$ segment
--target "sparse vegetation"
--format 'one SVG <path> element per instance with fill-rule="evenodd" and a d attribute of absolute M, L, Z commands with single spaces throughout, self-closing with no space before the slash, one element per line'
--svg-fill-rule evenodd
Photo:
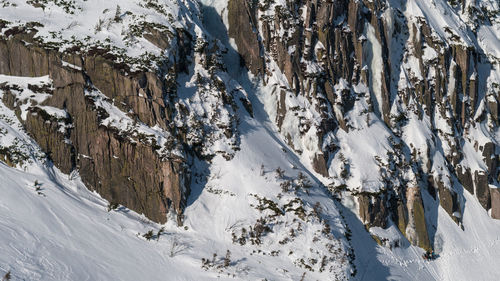
<path fill-rule="evenodd" d="M 227 190 L 214 188 L 213 187 L 210 187 L 206 188 L 207 192 L 218 195 L 223 195 L 236 196 L 236 194 Z"/>
<path fill-rule="evenodd" d="M 3 161 L 10 166 L 23 166 L 28 163 L 32 162 L 28 153 L 28 149 L 27 145 L 22 142 L 17 138 L 15 138 L 12 144 L 8 146 L 4 146 L 0 145 L 0 161 Z"/>
<path fill-rule="evenodd" d="M 104 21 L 100 18 L 99 18 L 94 28 L 95 32 L 96 33 L 101 32 L 103 27 Z"/>
<path fill-rule="evenodd" d="M 42 184 L 37 181 L 39 180 L 35 180 L 34 184 L 35 192 L 39 195 L 44 197 L 46 196 L 42 191 L 42 187 L 41 189 Z"/>
<path fill-rule="evenodd" d="M 118 23 L 122 21 L 121 16 L 122 15 L 121 8 L 118 4 L 116 7 L 114 19 L 114 21 Z"/>
<path fill-rule="evenodd" d="M 230 265 L 231 261 L 231 253 L 228 249 L 226 253 L 226 254 L 223 260 L 223 265 L 224 267 L 228 267 Z"/>
<path fill-rule="evenodd" d="M 150 240 L 154 237 L 153 230 L 149 230 L 149 231 L 142 235 L 145 239 L 149 241 Z"/>
<path fill-rule="evenodd" d="M 108 203 L 107 207 L 107 211 L 110 212 L 112 210 L 116 210 L 119 206 L 119 204 L 115 202 L 112 202 Z"/>
<path fill-rule="evenodd" d="M 283 215 L 284 213 L 279 207 L 277 203 L 265 197 L 259 197 L 258 195 L 254 194 L 253 193 L 253 197 L 257 199 L 259 204 L 254 207 L 261 212 L 266 211 L 264 210 L 269 210 L 273 212 L 274 213 L 269 216 L 276 216 Z"/>
<path fill-rule="evenodd" d="M 231 254 L 230 250 L 227 250 L 225 256 L 219 259 L 217 253 L 214 253 L 211 259 L 205 258 L 201 258 L 201 267 L 205 270 L 214 270 L 221 274 L 225 273 L 228 276 L 236 277 L 235 272 L 239 272 L 241 270 L 238 268 L 234 270 L 229 269 L 236 264 L 231 261 Z M 242 272 L 247 272 L 249 267 L 244 267 Z"/>
<path fill-rule="evenodd" d="M 183 251 L 187 248 L 189 248 L 184 244 L 180 243 L 180 242 L 177 237 L 174 237 L 171 241 L 169 255 L 171 258 L 174 257 Z"/>
<path fill-rule="evenodd" d="M 71 14 L 75 14 L 76 11 L 81 9 L 80 7 L 76 5 L 76 1 L 74 0 L 27 0 L 26 3 L 32 5 L 33 7 L 40 8 L 44 10 L 49 3 L 53 3 L 53 4 L 62 8 L 66 13 Z"/>
<path fill-rule="evenodd" d="M 300 190 L 301 189 L 305 190 L 310 188 L 312 187 L 312 183 L 308 180 L 310 179 L 304 174 L 305 173 L 299 172 L 296 181 L 296 190 Z"/>
<path fill-rule="evenodd" d="M 287 180 L 282 182 L 281 181 L 280 185 L 282 192 L 286 193 L 290 191 L 292 187 L 292 182 L 289 180 Z"/>
<path fill-rule="evenodd" d="M 277 179 L 283 179 L 285 173 L 284 170 L 281 169 L 281 167 L 279 167 L 275 170 Z"/>
<path fill-rule="evenodd" d="M 7 281 L 11 280 L 11 273 L 9 270 L 4 276 L 2 279 L 2 281 Z"/>
<path fill-rule="evenodd" d="M 156 235 L 157 241 L 158 242 L 160 238 L 160 237 L 165 231 L 165 227 L 161 227 L 158 231 Z"/>

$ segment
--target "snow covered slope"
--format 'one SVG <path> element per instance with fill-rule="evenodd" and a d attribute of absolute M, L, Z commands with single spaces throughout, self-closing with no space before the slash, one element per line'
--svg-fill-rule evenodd
<path fill-rule="evenodd" d="M 168 57 L 170 51 L 168 41 L 172 40 L 176 28 L 185 28 L 190 21 L 189 5 L 194 3 L 179 1 L 150 1 L 146 0 L 132 1 L 121 1 L 117 0 L 105 1 L 40 1 L 6 0 L 1 2 L 2 8 L 2 20 L 7 22 L 3 32 L 17 26 L 23 26 L 30 23 L 36 23 L 37 29 L 36 38 L 62 51 L 69 49 L 74 53 L 74 46 L 78 45 L 84 49 L 100 46 L 111 48 L 114 54 L 123 56 L 130 65 L 132 70 L 143 67 L 156 67 L 155 60 L 161 57 Z M 169 37 L 163 39 L 162 43 L 156 42 L 152 43 L 142 34 L 157 32 Z"/>
<path fill-rule="evenodd" d="M 165 225 L 158 225 L 122 206 L 108 212 L 108 202 L 91 192 L 80 182 L 78 174 L 64 175 L 42 157 L 32 158 L 43 154 L 36 145 L 23 131 L 13 112 L 0 104 L 2 141 L 18 139 L 30 161 L 16 169 L 0 164 L 1 183 L 0 222 L 2 233 L 0 237 L 0 270 L 4 273 L 10 270 L 13 280 L 261 280 L 299 280 L 306 271 L 305 280 L 328 280 L 335 274 L 358 280 L 497 280 L 500 275 L 495 269 L 500 251 L 500 222 L 492 220 L 472 196 L 466 195 L 467 203 L 463 222 L 467 227 L 462 232 L 442 209 L 438 209 L 438 259 L 430 262 L 421 259 L 422 250 L 411 245 L 396 230 L 389 239 L 401 241 L 402 247 L 391 250 L 376 244 L 354 213 L 331 198 L 272 129 L 272 123 L 266 122 L 260 111 L 257 119 L 248 119 L 241 125 L 244 129 L 241 149 L 230 162 L 218 156 L 209 168 L 200 164 L 186 212 L 185 227 L 178 227 L 172 220 Z M 242 235 L 242 229 L 254 230 L 260 217 L 266 219 L 262 225 L 270 227 L 272 232 L 264 233 L 258 243 L 250 236 Z M 349 263 L 351 250 L 355 253 L 356 277 L 349 276 L 353 268 Z M 299 172 L 303 173 L 311 187 L 296 187 L 301 184 L 297 179 Z M 224 267 L 226 251 L 230 250 L 229 265 Z M 319 272 L 324 255 L 327 259 L 323 272 Z M 153 235 L 150 241 L 142 236 L 151 230 Z M 313 266 L 315 273 L 305 269 L 305 265 Z M 323 233 L 328 223 L 332 233 Z M 348 232 L 352 236 L 349 242 L 345 237 Z M 209 260 L 204 269 L 202 259 Z M 295 200 L 294 205 L 284 206 Z"/>
<path fill-rule="evenodd" d="M 23 130 L 13 111 L 0 104 L 2 143 L 17 143 L 24 149 L 18 153 L 25 156 L 16 169 L 0 163 L 2 201 L 1 205 L 0 267 L 3 273 L 10 271 L 14 280 L 209 280 L 218 276 L 222 278 L 251 280 L 268 278 L 275 280 L 299 279 L 306 271 L 308 278 L 327 280 L 331 278 L 348 279 L 354 271 L 352 248 L 346 237 L 350 233 L 335 202 L 319 184 L 302 168 L 292 152 L 261 124 L 253 119 L 248 119 L 241 126 L 247 131 L 242 138 L 242 147 L 233 160 L 227 161 L 221 156 L 215 158 L 210 168 L 198 162 L 191 198 L 185 213 L 184 227 L 180 227 L 171 221 L 162 227 L 122 206 L 112 207 L 95 193 L 89 192 L 81 182 L 77 173 L 65 175 L 44 158 L 42 152 Z M 152 230 L 151 241 L 147 240 L 143 235 Z M 310 266 L 315 272 L 308 272 Z"/>
<path fill-rule="evenodd" d="M 474 1 L 415 0 L 411 1 L 304 1 L 135 0 L 127 1 L 69 0 L 0 0 L 0 48 L 0 69 L 16 69 L 17 50 L 31 50 L 30 57 L 17 60 L 35 62 L 29 67 L 18 67 L 25 77 L 0 72 L 0 278 L 10 271 L 12 280 L 435 280 L 500 280 L 500 220 L 492 219 L 498 182 L 499 129 L 498 104 L 500 87 L 498 3 L 492 0 Z M 61 171 L 48 132 L 62 135 L 67 154 L 76 154 L 65 174 Z M 140 201 L 126 197 L 150 179 L 142 174 L 135 179 L 130 171 L 154 174 L 168 172 L 139 193 Z M 159 211 L 154 196 L 177 184 L 179 208 L 170 210 L 172 197 L 159 196 L 162 204 Z M 249 29 L 239 37 L 256 38 L 243 48 L 230 23 L 236 18 Z M 84 165 L 109 158 L 102 170 L 109 173 L 93 182 L 87 179 L 95 173 Z M 50 63 L 46 76 L 31 68 L 42 53 Z M 426 249 L 434 249 L 439 258 L 429 262 L 421 258 Z M 130 209 L 158 214 L 153 220 L 167 222 L 161 225 Z M 96 186 L 111 178 L 111 192 L 103 188 L 99 196 Z M 131 162 L 139 150 L 149 155 L 144 162 Z M 155 159 L 169 169 L 145 169 Z M 44 118 L 36 128 L 29 121 L 39 117 Z M 93 66 L 107 59 L 114 63 L 103 63 L 96 72 Z M 131 206 L 117 205 L 116 197 Z"/>

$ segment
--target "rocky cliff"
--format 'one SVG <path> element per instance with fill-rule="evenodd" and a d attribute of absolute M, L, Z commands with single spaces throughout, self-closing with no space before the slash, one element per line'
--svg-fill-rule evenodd
<path fill-rule="evenodd" d="M 132 127 L 125 130 L 102 122 L 111 116 L 98 102 L 111 101 L 127 111 L 138 112 L 134 122 L 143 122 L 145 126 L 152 127 L 157 124 L 164 130 L 168 130 L 169 114 L 169 105 L 164 103 L 163 97 L 167 86 L 153 73 L 144 72 L 126 75 L 110 61 L 98 54 L 65 54 L 45 48 L 35 43 L 30 33 L 20 33 L 0 42 L 1 62 L 0 73 L 13 76 L 39 77 L 48 75 L 53 81 L 47 90 L 51 96 L 41 103 L 31 102 L 26 109 L 26 115 L 22 118 L 26 129 L 40 145 L 57 167 L 65 173 L 78 172 L 88 187 L 95 190 L 114 204 L 122 204 L 157 221 L 164 222 L 168 211 L 174 210 L 181 214 L 189 188 L 189 169 L 184 154 L 171 155 L 159 153 L 160 147 L 154 138 Z M 7 104 L 16 109 L 21 120 L 21 107 L 26 101 L 17 96 L 15 86 L 5 85 L 6 94 L 4 98 Z M 52 115 L 47 107 L 62 110 L 64 114 L 61 118 Z M 100 90 L 99 96 L 92 94 Z"/>
<path fill-rule="evenodd" d="M 498 219 L 499 151 L 498 147 L 500 59 L 495 48 L 499 40 L 489 32 L 498 27 L 500 20 L 498 5 L 488 1 L 325 1 L 257 1 L 231 0 L 228 5 L 229 35 L 234 39 L 243 61 L 251 72 L 262 79 L 274 102 L 265 108 L 291 147 L 323 177 L 332 191 L 357 198 L 359 216 L 366 226 L 387 228 L 394 224 L 414 244 L 424 248 L 432 248 L 436 222 L 430 213 L 439 203 L 457 224 L 461 224 L 461 214 L 464 207 L 463 191 L 472 193 L 493 218 Z M 442 12 L 451 6 L 453 11 L 452 15 Z"/>
<path fill-rule="evenodd" d="M 497 29 L 500 21 L 497 3 L 490 1 L 320 1 L 262 1 L 230 0 L 224 10 L 224 32 L 235 42 L 241 65 L 249 70 L 247 83 L 259 89 L 258 99 L 286 142 L 338 199 L 354 198 L 358 216 L 368 228 L 396 228 L 415 245 L 428 249 L 433 247 L 437 208 L 441 206 L 462 229 L 461 217 L 465 206 L 463 192 L 472 193 L 493 218 L 500 219 L 498 124 L 500 77 Z M 168 213 L 175 213 L 180 224 L 189 193 L 194 162 L 201 161 L 207 163 L 217 154 L 231 160 L 240 147 L 240 116 L 253 116 L 253 106 L 241 81 L 224 66 L 224 58 L 233 46 L 212 36 L 203 24 L 204 16 L 199 3 L 192 1 L 142 1 L 132 4 L 95 6 L 88 1 L 3 1 L 5 12 L 0 23 L 0 74 L 12 77 L 49 77 L 43 84 L 2 83 L 3 102 L 16 112 L 29 134 L 36 140 L 52 162 L 64 173 L 78 173 L 86 185 L 114 204 L 122 204 L 158 222 L 165 222 Z M 12 164 L 15 155 L 2 147 L 0 158 Z M 40 20 L 36 13 L 46 13 L 47 19 Z"/>
<path fill-rule="evenodd" d="M 234 86 L 227 86 L 223 66 L 217 61 L 221 51 L 215 42 L 210 42 L 200 30 L 199 20 L 188 18 L 199 13 L 197 6 L 186 6 L 181 2 L 168 5 L 155 5 L 156 1 L 144 1 L 122 9 L 119 5 L 100 10 L 104 15 L 94 27 L 83 15 L 79 23 L 72 18 L 76 11 L 82 10 L 83 6 L 58 3 L 54 6 L 36 0 L 10 6 L 24 5 L 35 12 L 48 9 L 63 15 L 54 15 L 52 23 L 1 21 L 0 54 L 0 74 L 10 77 L 49 77 L 50 83 L 42 85 L 3 83 L 4 103 L 16 111 L 26 130 L 39 144 L 50 160 L 64 173 L 78 173 L 86 185 L 108 200 L 112 207 L 121 204 L 158 222 L 165 222 L 169 213 L 177 214 L 177 222 L 182 225 L 182 214 L 190 190 L 191 172 L 190 166 L 194 158 L 209 159 L 219 152 L 229 160 L 238 148 L 237 118 L 232 117 L 240 104 L 249 104 L 244 94 L 234 90 Z M 74 32 L 67 39 L 58 21 L 65 17 L 70 18 L 70 27 L 92 26 L 81 34 Z M 112 32 L 118 25 L 125 30 L 119 38 L 99 40 L 100 33 Z M 175 18 L 168 17 L 177 12 L 191 27 L 175 27 Z M 179 79 L 191 84 L 178 94 Z M 88 6 L 89 13 L 94 16 L 96 7 Z M 145 21 L 144 15 L 155 16 L 155 20 Z M 8 150 L 2 158 L 9 159 Z M 210 94 L 215 89 L 218 95 Z"/>

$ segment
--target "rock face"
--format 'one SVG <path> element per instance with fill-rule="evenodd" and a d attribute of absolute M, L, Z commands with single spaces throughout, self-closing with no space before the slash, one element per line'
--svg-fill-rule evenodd
<path fill-rule="evenodd" d="M 21 33 L 7 40 L 0 41 L 0 73 L 5 75 L 35 77 L 49 75 L 53 82 L 51 96 L 40 105 L 64 110 L 67 114 L 63 122 L 67 129 L 61 132 L 61 121 L 47 113 L 40 107 L 30 106 L 24 124 L 26 129 L 62 172 L 67 173 L 77 170 L 85 184 L 113 203 L 118 203 L 128 207 L 158 222 L 166 222 L 166 213 L 172 210 L 181 215 L 189 190 L 190 175 L 187 158 L 177 155 L 161 155 L 157 152 L 159 144 L 142 140 L 140 135 L 131 139 L 127 137 L 121 129 L 103 125 L 102 121 L 109 117 L 109 113 L 99 107 L 94 99 L 87 92 L 98 89 L 109 99 L 114 99 L 114 103 L 128 111 L 133 111 L 139 121 L 151 127 L 157 125 L 167 132 L 172 111 L 164 98 L 167 86 L 155 73 L 143 72 L 127 75 L 109 60 L 98 54 L 75 55 L 58 53 L 37 45 L 32 39 L 30 34 Z M 20 103 L 10 102 L 11 106 L 20 113 Z"/>
<path fill-rule="evenodd" d="M 267 111 L 275 121 L 283 136 L 298 154 L 304 153 L 317 173 L 332 182 L 329 186 L 337 186 L 352 192 L 358 199 L 360 219 L 368 226 L 387 227 L 389 217 L 413 244 L 428 249 L 433 247 L 428 229 L 435 227 L 425 211 L 439 203 L 457 224 L 461 224 L 462 194 L 467 191 L 475 195 L 486 211 L 492 208 L 492 218 L 498 218 L 498 193 L 493 194 L 488 185 L 498 185 L 498 141 L 492 137 L 498 125 L 498 101 L 500 89 L 495 77 L 499 73 L 498 58 L 479 45 L 474 45 L 475 34 L 463 32 L 450 26 L 439 27 L 424 17 L 408 14 L 404 6 L 398 6 L 389 1 L 322 1 L 310 0 L 281 2 L 273 1 L 245 1 L 231 0 L 228 5 L 229 35 L 234 38 L 244 63 L 255 74 L 260 73 L 277 105 Z M 370 145 L 353 147 L 345 140 L 352 141 L 364 137 L 387 148 L 381 150 L 369 160 L 377 163 L 377 170 L 359 171 L 367 167 L 362 154 L 370 154 Z M 476 29 L 481 20 L 472 16 L 473 8 L 464 6 L 460 17 L 466 19 L 462 28 Z M 372 178 L 381 183 L 376 189 L 366 173 L 378 174 Z M 423 193 L 427 193 L 437 201 L 424 199 Z M 489 14 L 493 23 L 498 19 L 498 15 Z M 452 5 L 471 5 L 457 3 Z"/>
<path fill-rule="evenodd" d="M 191 164 L 209 160 L 218 154 L 230 160 L 239 148 L 239 116 L 246 114 L 252 115 L 252 106 L 241 86 L 229 77 L 222 60 L 223 53 L 227 51 L 221 42 L 203 30 L 200 3 L 193 1 L 165 1 L 161 3 L 146 1 L 128 1 L 125 8 L 108 2 L 96 8 L 87 1 L 47 5 L 21 1 L 6 7 L 13 9 L 1 14 L 0 23 L 0 73 L 9 77 L 6 81 L 16 81 L 22 84 L 5 83 L 1 86 L 4 103 L 14 110 L 27 131 L 40 146 L 55 166 L 65 173 L 78 173 L 85 184 L 108 200 L 114 206 L 119 203 L 158 222 L 165 222 L 169 211 L 176 215 L 180 225 L 191 183 Z M 20 8 L 34 16 L 43 11 L 49 19 L 43 24 L 10 16 Z M 0 158 L 14 166 L 13 160 L 9 148 L 0 147 Z M 28 85 L 15 77 L 23 77 L 30 81 L 52 81 L 39 90 L 37 84 Z M 248 25 L 232 31 L 245 36 L 252 33 L 252 26 Z M 237 14 L 244 19 L 253 13 L 242 10 Z M 260 53 L 248 54 L 248 64 Z M 262 62 L 255 60 L 254 64 L 257 70 L 262 68 Z M 52 8 L 62 12 L 52 13 Z M 96 23 L 90 20 L 95 15 Z"/>
<path fill-rule="evenodd" d="M 491 214 L 492 218 L 499 219 L 500 219 L 500 192 L 498 188 L 491 188 L 490 191 L 492 200 L 492 205 Z"/>
<path fill-rule="evenodd" d="M 460 226 L 465 192 L 472 193 L 493 218 L 498 218 L 499 198 L 497 188 L 500 180 L 498 126 L 500 75 L 498 52 L 490 48 L 480 28 L 498 28 L 499 12 L 473 6 L 475 1 L 453 1 L 452 18 L 461 18 L 464 22 L 434 20 L 429 12 L 405 1 L 365 0 L 320 1 L 316 0 L 283 1 L 229 0 L 226 7 L 228 34 L 236 43 L 242 66 L 246 66 L 262 87 L 258 92 L 266 111 L 290 147 L 313 168 L 319 178 L 335 192 L 354 197 L 358 203 L 360 217 L 367 227 L 397 227 L 411 243 L 427 249 L 434 247 L 431 232 L 436 221 L 426 211 L 440 206 Z M 242 114 L 254 115 L 245 91 L 224 67 L 225 45 L 204 31 L 198 3 L 175 2 L 158 5 L 153 2 L 132 8 L 168 20 L 146 22 L 129 10 L 121 16 L 117 6 L 115 16 L 107 19 L 107 28 L 121 28 L 122 34 L 116 41 L 126 49 L 113 49 L 111 44 L 91 43 L 66 38 L 60 29 L 49 39 L 35 36 L 37 29 L 49 28 L 36 23 L 14 24 L 0 19 L 0 74 L 31 77 L 49 76 L 52 81 L 49 97 L 40 102 L 18 97 L 14 86 L 0 85 L 5 92 L 4 102 L 16 110 L 25 127 L 59 169 L 66 173 L 78 171 L 86 184 L 113 203 L 120 203 L 162 223 L 171 209 L 178 214 L 179 222 L 189 193 L 190 165 L 195 159 L 206 161 L 218 153 L 230 160 L 239 148 L 238 117 Z M 157 55 L 132 49 L 137 45 L 154 47 Z M 141 57 L 120 57 L 127 50 L 141 53 Z M 103 29 L 101 20 L 87 39 L 97 35 Z M 58 52 L 66 44 L 72 47 Z M 0 152 L 0 159 L 10 160 Z"/>
<path fill-rule="evenodd" d="M 361 219 L 368 227 L 374 226 L 378 226 L 384 228 L 387 226 L 387 210 L 384 204 L 384 200 L 382 200 L 381 196 L 375 196 L 368 194 L 362 194 L 358 196 L 358 203 L 360 207 L 359 211 Z"/>
<path fill-rule="evenodd" d="M 413 244 L 425 249 L 428 250 L 432 248 L 429 238 L 424 213 L 424 208 L 420 193 L 419 187 L 407 188 L 407 202 L 408 216 L 409 220 L 405 231 L 406 236 Z"/>
<path fill-rule="evenodd" d="M 229 26 L 228 35 L 235 39 L 238 45 L 242 47 L 241 55 L 243 59 L 243 63 L 255 74 L 263 73 L 264 69 L 264 59 L 262 55 L 262 49 L 260 44 L 256 26 L 257 22 L 255 17 L 256 13 L 255 12 L 257 1 L 235 0 L 230 0 L 228 3 L 229 16 L 228 14 Z"/>
<path fill-rule="evenodd" d="M 51 20 L 44 24 L 11 18 L 8 12 L 1 15 L 0 24 L 0 74 L 10 76 L 6 81 L 17 80 L 12 77 L 48 77 L 51 82 L 38 90 L 39 85 L 20 85 L 5 83 L 1 86 L 4 103 L 14 110 L 27 131 L 40 146 L 55 166 L 67 174 L 78 173 L 89 188 L 95 190 L 113 205 L 121 204 L 158 222 L 165 223 L 168 213 L 177 214 L 177 222 L 181 224 L 191 184 L 191 165 L 196 161 L 208 161 L 218 154 L 230 160 L 239 148 L 239 133 L 237 129 L 240 115 L 252 114 L 252 107 L 245 92 L 239 84 L 230 80 L 221 58 L 226 49 L 220 42 L 203 31 L 200 3 L 188 1 L 140 2 L 128 1 L 125 8 L 108 3 L 97 8 L 88 3 L 56 3 L 50 7 L 29 2 L 9 5 L 9 9 L 25 9 L 34 15 L 43 9 Z M 89 17 L 102 13 L 95 24 L 78 16 L 77 9 Z M 6 149 L 0 146 L 0 158 L 12 164 Z M 52 16 L 51 9 L 62 9 L 64 15 Z"/>

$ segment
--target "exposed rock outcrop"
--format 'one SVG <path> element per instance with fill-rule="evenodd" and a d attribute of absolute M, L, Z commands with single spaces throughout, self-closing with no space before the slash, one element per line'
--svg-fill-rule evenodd
<path fill-rule="evenodd" d="M 473 35 L 446 27 L 441 31 L 424 17 L 410 15 L 404 8 L 387 1 L 319 1 L 311 0 L 282 2 L 270 1 L 239 1 L 231 0 L 228 8 L 230 36 L 234 38 L 244 62 L 251 71 L 263 73 L 263 82 L 278 81 L 276 86 L 271 86 L 273 98 L 277 101 L 275 110 L 270 110 L 282 135 L 299 154 L 307 150 L 313 168 L 318 173 L 333 180 L 331 186 L 345 187 L 358 197 L 360 218 L 368 226 L 387 226 L 387 217 L 391 217 L 405 236 L 414 244 L 427 249 L 434 247 L 429 235 L 422 193 L 427 192 L 436 199 L 456 223 L 460 224 L 462 195 L 464 189 L 476 196 L 483 207 L 488 210 L 494 205 L 489 185 L 498 185 L 498 151 L 495 140 L 488 141 L 498 125 L 498 88 L 482 69 L 498 72 L 495 57 L 473 44 Z M 374 137 L 368 128 L 374 123 L 373 116 L 382 121 L 390 133 L 387 155 L 376 155 L 380 184 L 386 192 L 375 189 L 373 194 L 367 194 L 364 179 L 356 186 L 348 186 L 352 165 L 345 155 L 351 153 L 363 154 L 362 147 L 342 151 L 342 145 L 336 137 L 366 131 L 366 137 Z M 465 148 L 473 146 L 479 157 L 464 156 Z M 266 60 L 256 70 L 255 62 L 262 57 Z M 422 134 L 423 142 L 410 138 L 414 135 Z M 357 162 L 355 169 L 364 169 L 364 163 Z M 236 33 L 244 28 L 249 36 Z M 490 129 L 490 134 L 482 131 L 486 124 Z M 366 124 L 361 125 L 359 119 L 363 114 Z M 469 163 L 481 158 L 484 163 Z M 231 15 L 239 15 L 238 20 L 232 19 Z M 362 175 L 376 171 L 361 171 Z M 486 165 L 487 171 L 477 169 Z M 476 23 L 466 22 L 472 27 Z"/>
<path fill-rule="evenodd" d="M 230 0 L 228 3 L 228 9 L 229 13 L 228 17 L 229 21 L 229 31 L 228 29 L 229 36 L 233 37 L 240 49 L 240 53 L 244 64 L 255 74 L 263 73 L 264 69 L 264 62 L 263 51 L 259 39 L 259 35 L 257 31 L 256 11 L 258 1 L 234 0 Z"/>
<path fill-rule="evenodd" d="M 58 168 L 65 173 L 77 170 L 85 184 L 113 203 L 120 203 L 158 222 L 165 222 L 169 211 L 173 210 L 180 215 L 184 207 L 189 190 L 190 175 L 187 159 L 181 155 L 170 154 L 162 155 L 158 152 L 159 144 L 145 140 L 146 136 L 137 135 L 131 139 L 119 128 L 105 125 L 101 122 L 110 116 L 108 112 L 98 106 L 88 92 L 97 88 L 118 107 L 125 112 L 133 111 L 132 117 L 150 127 L 157 126 L 169 133 L 174 131 L 170 129 L 169 122 L 172 110 L 165 95 L 167 85 L 156 74 L 149 72 L 141 72 L 127 75 L 119 68 L 101 54 L 69 55 L 46 49 L 32 40 L 31 35 L 22 33 L 10 39 L 0 41 L 0 73 L 5 75 L 36 77 L 49 75 L 53 82 L 51 96 L 40 105 L 64 110 L 67 114 L 63 122 L 67 128 L 61 131 L 61 121 L 47 113 L 41 107 L 33 106 L 29 107 L 27 117 L 23 122 L 27 130 L 39 144 Z M 20 115 L 19 103 L 14 107 Z"/>
<path fill-rule="evenodd" d="M 420 196 L 420 191 L 418 187 L 407 188 L 407 198 L 408 220 L 408 224 L 404 232 L 406 236 L 413 244 L 425 249 L 429 251 L 432 247 L 429 239 L 428 234 L 424 211 L 424 208 L 422 200 Z"/>
<path fill-rule="evenodd" d="M 380 196 L 376 196 L 369 194 L 359 194 L 358 197 L 358 203 L 360 207 L 359 212 L 362 221 L 369 227 L 376 226 L 384 228 L 387 226 L 387 209 L 385 205 L 385 200 Z"/>
<path fill-rule="evenodd" d="M 492 218 L 499 219 L 500 219 L 500 190 L 497 188 L 491 188 L 490 190 L 491 196 L 491 200 L 492 204 L 491 213 Z"/>

